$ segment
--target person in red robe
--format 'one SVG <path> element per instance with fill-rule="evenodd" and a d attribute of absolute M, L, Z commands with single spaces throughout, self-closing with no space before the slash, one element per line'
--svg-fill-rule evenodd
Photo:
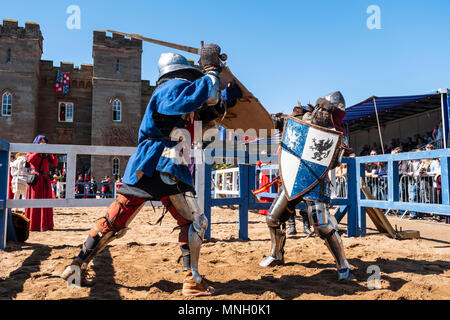
<path fill-rule="evenodd" d="M 47 154 L 37 153 L 28 153 L 26 158 L 31 167 L 31 173 L 38 173 L 38 181 L 34 186 L 27 185 L 27 199 L 49 199 L 53 198 L 49 166 L 57 167 L 58 160 L 56 156 Z M 25 215 L 30 221 L 30 231 L 41 231 L 52 230 L 54 226 L 53 219 L 53 208 L 26 208 Z M 48 138 L 42 135 L 38 135 L 33 142 L 35 144 L 44 144 L 48 142 Z"/>

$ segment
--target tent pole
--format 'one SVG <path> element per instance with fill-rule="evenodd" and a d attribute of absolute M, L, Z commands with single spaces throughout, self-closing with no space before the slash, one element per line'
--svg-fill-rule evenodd
<path fill-rule="evenodd" d="M 377 122 L 379 135 L 381 145 L 382 153 L 385 154 L 384 147 L 384 145 L 382 137 L 380 125 L 379 120 L 377 109 L 376 103 L 376 99 L 374 96 L 373 99 L 375 110 Z"/>
<path fill-rule="evenodd" d="M 448 89 L 439 89 L 439 91 L 441 95 L 441 110 L 442 116 L 443 136 L 443 147 L 445 150 L 448 146 L 448 137 L 449 127 L 448 98 Z"/>

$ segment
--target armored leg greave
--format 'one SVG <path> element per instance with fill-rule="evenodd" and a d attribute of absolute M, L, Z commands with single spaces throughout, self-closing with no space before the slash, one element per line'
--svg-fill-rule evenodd
<path fill-rule="evenodd" d="M 105 217 L 99 219 L 89 233 L 87 240 L 83 243 L 82 248 L 78 255 L 71 264 L 74 265 L 78 265 L 83 270 L 87 269 L 89 262 L 109 244 L 113 240 L 123 237 L 128 230 L 128 226 L 144 205 L 147 200 L 130 196 L 125 196 L 119 194 L 117 198 L 108 208 Z M 74 272 L 70 265 L 61 276 L 65 279 L 71 276 Z"/>
<path fill-rule="evenodd" d="M 260 266 L 265 267 L 284 263 L 284 249 L 286 238 L 286 231 L 282 228 L 282 224 L 286 221 L 288 217 L 289 211 L 286 210 L 288 206 L 288 201 L 283 190 L 279 192 L 279 193 L 269 209 L 269 213 L 266 217 L 266 221 L 269 228 L 270 233 L 271 237 L 271 250 L 270 255 L 266 257 L 260 262 Z"/>
<path fill-rule="evenodd" d="M 301 210 L 300 211 L 300 215 L 302 216 L 303 226 L 303 233 L 309 235 L 313 233 L 310 228 L 311 228 L 311 226 L 308 215 L 307 211 Z"/>
<path fill-rule="evenodd" d="M 183 218 L 192 222 L 189 227 L 188 234 L 188 239 L 190 255 L 190 267 L 194 281 L 199 284 L 201 283 L 202 279 L 198 271 L 198 267 L 201 245 L 203 241 L 205 232 L 208 226 L 208 221 L 205 215 L 201 212 L 196 199 L 193 193 L 187 192 L 188 193 L 169 196 L 169 198 L 172 204 Z"/>
<path fill-rule="evenodd" d="M 293 235 L 297 234 L 296 227 L 295 216 L 296 218 L 295 209 L 291 211 L 293 212 L 289 212 L 289 217 L 287 221 L 287 228 L 288 226 L 287 233 L 289 235 Z M 289 207 L 287 208 L 288 212 L 290 210 Z"/>
<path fill-rule="evenodd" d="M 351 272 L 350 274 L 351 267 L 346 258 L 342 240 L 339 234 L 337 233 L 338 229 L 338 224 L 334 217 L 329 212 L 327 203 L 307 201 L 307 206 L 308 214 L 312 221 L 317 234 L 324 240 L 326 245 L 334 257 L 337 267 L 339 280 L 351 279 L 352 277 Z"/>

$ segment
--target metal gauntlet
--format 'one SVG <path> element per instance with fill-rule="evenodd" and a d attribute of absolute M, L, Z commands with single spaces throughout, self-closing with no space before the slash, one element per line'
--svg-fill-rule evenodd
<path fill-rule="evenodd" d="M 212 82 L 212 86 L 207 99 L 205 103 L 209 106 L 213 106 L 218 104 L 220 100 L 220 87 L 219 72 L 217 71 L 207 71 L 206 74 L 211 80 Z"/>

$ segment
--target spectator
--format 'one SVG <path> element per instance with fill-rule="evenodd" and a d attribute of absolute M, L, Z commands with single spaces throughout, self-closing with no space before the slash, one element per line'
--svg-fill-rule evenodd
<path fill-rule="evenodd" d="M 108 198 L 112 197 L 111 192 L 112 194 L 111 187 L 111 179 L 109 176 L 105 176 L 105 178 L 101 181 L 102 183 L 102 198 Z"/>
<path fill-rule="evenodd" d="M 376 168 L 377 170 L 377 163 L 367 163 L 365 166 L 365 173 L 368 189 L 369 187 L 372 192 L 375 198 L 376 197 L 377 191 L 376 192 L 376 187 L 377 187 L 374 179 L 373 178 L 373 173 L 374 175 Z M 375 149 L 370 151 L 370 156 L 374 156 L 378 154 L 377 153 Z"/>
<path fill-rule="evenodd" d="M 26 181 L 28 174 L 28 168 L 26 168 L 26 153 L 20 152 L 16 154 L 15 159 L 10 165 L 12 179 L 11 182 L 12 191 L 14 194 L 14 199 L 26 199 L 27 184 Z"/>
<path fill-rule="evenodd" d="M 408 163 L 408 169 L 407 173 L 408 177 L 408 198 L 409 202 L 417 202 L 418 198 L 418 194 L 417 181 L 420 174 L 421 165 L 421 161 L 419 160 L 413 160 Z M 412 219 L 423 218 L 424 214 L 420 212 L 416 212 L 412 211 L 411 213 L 410 211 L 410 219 Z M 417 149 L 413 151 L 416 152 L 421 150 Z"/>
<path fill-rule="evenodd" d="M 85 193 L 85 187 L 84 178 L 82 174 L 79 174 L 76 182 L 75 193 L 76 193 L 75 196 L 76 199 L 82 199 Z"/>
<path fill-rule="evenodd" d="M 375 177 L 374 184 L 376 184 L 376 193 L 374 194 L 378 200 L 387 200 L 387 172 L 386 163 L 384 162 L 380 162 L 379 164 L 372 175 L 373 179 Z"/>
<path fill-rule="evenodd" d="M 399 175 L 400 187 L 400 201 L 404 201 L 406 198 L 407 187 L 403 177 L 407 177 L 408 165 L 408 161 L 403 161 L 403 160 L 398 162 Z M 398 154 L 402 152 L 402 151 L 401 147 L 397 147 L 391 151 L 392 154 Z M 396 215 L 403 215 L 404 211 L 405 210 L 398 210 Z"/>
<path fill-rule="evenodd" d="M 345 197 L 346 186 L 347 170 L 347 165 L 343 163 L 341 163 L 336 169 L 336 193 L 337 197 Z"/>
<path fill-rule="evenodd" d="M 374 142 L 372 146 L 372 150 L 375 150 L 378 155 L 381 151 L 381 147 L 378 146 L 376 142 Z"/>
<path fill-rule="evenodd" d="M 425 139 L 425 143 L 430 144 L 432 144 L 434 142 L 432 137 L 431 132 L 426 132 L 426 135 L 424 139 Z"/>
<path fill-rule="evenodd" d="M 441 174 L 440 159 L 438 158 L 432 160 L 430 165 L 429 167 L 428 174 L 431 178 L 432 176 L 432 181 L 431 202 L 440 204 L 442 202 L 441 195 Z M 447 217 L 445 216 L 441 216 L 437 214 L 433 216 L 433 220 L 437 221 L 441 221 L 443 219 Z"/>
<path fill-rule="evenodd" d="M 439 180 L 441 174 L 440 159 L 438 158 L 432 160 L 429 168 L 428 175 L 432 177 L 433 185 L 433 203 L 441 203 L 440 194 L 440 192 L 438 192 L 438 183 L 437 179 L 439 175 Z M 439 184 L 439 188 L 440 190 L 440 186 Z"/>
<path fill-rule="evenodd" d="M 431 166 L 433 159 L 421 159 L 419 183 L 420 191 L 420 202 L 427 203 L 432 203 L 433 181 L 432 177 L 429 173 L 431 168 Z M 427 145 L 425 150 L 432 150 L 432 145 Z"/>
<path fill-rule="evenodd" d="M 431 135 L 431 136 L 433 140 L 434 143 L 436 140 L 437 135 L 438 131 L 439 125 L 436 125 L 433 129 Z"/>
<path fill-rule="evenodd" d="M 364 145 L 362 151 L 360 152 L 360 156 L 365 156 L 369 155 L 370 152 L 369 145 L 365 144 L 367 145 Z"/>
<path fill-rule="evenodd" d="M 439 124 L 435 138 L 436 143 L 436 147 L 439 148 L 443 148 L 443 131 L 442 120 Z"/>
<path fill-rule="evenodd" d="M 116 185 L 115 183 L 116 187 L 116 193 L 122 186 L 122 180 L 121 176 L 118 176 L 117 180 L 116 181 Z"/>
<path fill-rule="evenodd" d="M 421 149 L 419 148 L 424 148 L 422 147 L 426 144 L 424 139 L 420 136 L 418 136 L 416 142 L 417 140 L 416 148 Z"/>
<path fill-rule="evenodd" d="M 413 150 L 415 147 L 415 145 L 411 137 L 408 137 L 408 139 L 406 143 L 404 145 L 403 149 L 408 152 L 409 151 Z"/>
<path fill-rule="evenodd" d="M 34 173 L 38 175 L 38 180 L 36 184 L 32 186 L 28 185 L 27 188 L 27 199 L 51 199 L 52 197 L 51 178 L 49 174 L 49 166 L 57 167 L 58 161 L 57 156 L 44 153 L 28 153 L 26 158 L 31 167 L 31 173 Z M 53 217 L 53 208 L 26 208 L 25 215 L 30 221 L 30 231 L 41 231 L 52 230 L 54 226 Z M 44 144 L 48 143 L 48 138 L 43 135 L 37 135 L 33 142 L 35 144 Z"/>
<path fill-rule="evenodd" d="M 96 198 L 96 196 L 98 189 L 97 182 L 95 181 L 95 177 L 91 177 L 91 178 L 88 185 L 89 186 L 88 193 L 88 198 Z"/>

